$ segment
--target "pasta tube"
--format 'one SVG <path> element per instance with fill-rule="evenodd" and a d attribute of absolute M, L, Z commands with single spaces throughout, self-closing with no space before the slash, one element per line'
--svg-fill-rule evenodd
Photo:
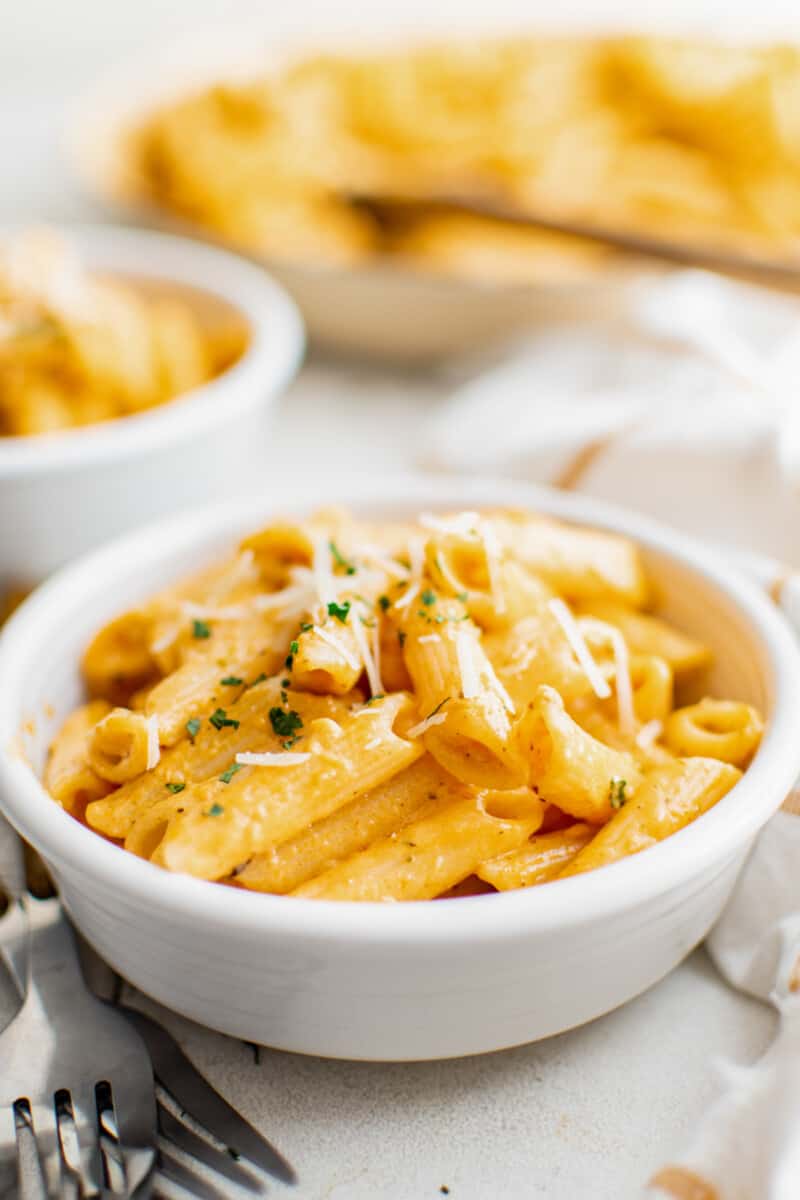
<path fill-rule="evenodd" d="M 331 867 L 337 862 L 358 853 L 371 844 L 401 829 L 423 809 L 463 794 L 464 787 L 445 772 L 430 755 L 425 755 L 410 767 L 299 834 L 296 838 L 275 847 L 267 853 L 254 856 L 236 876 L 236 882 L 250 889 L 278 893 L 287 893 Z"/>
<path fill-rule="evenodd" d="M 94 700 L 76 710 L 66 720 L 53 742 L 44 774 L 45 786 L 57 802 L 71 814 L 82 817 L 87 803 L 108 793 L 112 786 L 97 774 L 89 762 L 88 751 L 89 738 L 96 724 L 108 714 L 111 706 L 104 700 Z"/>
<path fill-rule="evenodd" d="M 154 721 L 128 709 L 115 708 L 98 722 L 91 732 L 88 742 L 88 762 L 99 776 L 114 783 L 120 783 L 134 778 L 155 766 L 159 758 L 158 731 Z"/>
<path fill-rule="evenodd" d="M 642 775 L 631 754 L 608 747 L 583 730 L 568 714 L 558 693 L 552 688 L 541 686 L 532 708 L 520 726 L 519 737 L 530 764 L 530 780 L 541 798 L 577 818 L 596 825 L 608 820 L 618 802 L 634 793 Z"/>
<path fill-rule="evenodd" d="M 525 841 L 542 821 L 543 805 L 526 789 L 497 793 L 468 790 L 461 799 L 445 801 L 438 810 L 410 823 L 395 836 L 383 839 L 357 855 L 341 862 L 295 890 L 292 895 L 337 900 L 397 901 L 429 899 L 439 895 L 472 874 L 479 863 Z"/>
<path fill-rule="evenodd" d="M 559 879 L 606 865 L 628 855 L 637 853 L 678 831 L 710 808 L 731 789 L 741 776 L 741 772 L 729 764 L 706 758 L 688 758 L 659 766 L 647 775 L 634 796 L 621 807 L 583 850 L 560 872 Z"/>
<path fill-rule="evenodd" d="M 422 592 L 420 605 L 412 604 L 404 623 L 406 664 L 415 688 L 420 711 L 425 717 L 423 728 L 426 748 L 448 772 L 467 783 L 477 786 L 501 789 L 518 787 L 526 781 L 526 765 L 515 755 L 510 733 L 514 705 L 500 683 L 481 645 L 477 628 L 469 619 L 462 601 L 440 597 L 430 589 Z"/>
<path fill-rule="evenodd" d="M 559 874 L 595 836 L 596 828 L 584 823 L 579 823 L 560 830 L 535 835 L 517 849 L 481 863 L 476 869 L 476 875 L 500 891 L 534 886 L 555 879 Z"/>
<path fill-rule="evenodd" d="M 312 722 L 303 743 L 305 750 L 293 756 L 288 765 L 233 765 L 220 777 L 189 790 L 192 807 L 172 819 L 152 860 L 170 869 L 209 879 L 220 879 L 253 856 L 297 835 L 302 830 L 405 769 L 422 754 L 422 746 L 395 733 L 395 726 L 410 717 L 411 701 L 406 694 L 399 693 L 375 703 L 374 718 L 344 718 L 340 724 L 323 717 Z"/>
<path fill-rule="evenodd" d="M 740 702 L 707 698 L 696 704 L 679 709 L 670 714 L 665 723 L 664 738 L 667 745 L 676 755 L 713 757 L 742 767 L 748 762 L 759 745 L 763 731 L 763 719 L 754 707 Z"/>

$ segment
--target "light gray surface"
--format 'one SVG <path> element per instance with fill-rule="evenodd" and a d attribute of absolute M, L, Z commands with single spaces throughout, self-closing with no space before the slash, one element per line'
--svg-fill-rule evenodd
<path fill-rule="evenodd" d="M 619 1012 L 580 1030 L 535 1046 L 459 1062 L 411 1065 L 342 1064 L 262 1050 L 258 1066 L 251 1049 L 176 1018 L 165 1017 L 202 1070 L 289 1156 L 301 1175 L 301 1200 L 435 1200 L 444 1184 L 454 1200 L 520 1200 L 541 1196 L 551 1200 L 615 1200 L 634 1195 L 648 1173 L 678 1148 L 716 1090 L 713 1063 L 722 1057 L 747 1062 L 763 1050 L 773 1029 L 770 1011 L 723 988 L 701 951 L 657 987 Z M 232 21 L 258 16 L 315 28 L 323 20 L 353 25 L 366 19 L 364 3 L 303 0 L 290 6 L 264 0 L 134 0 L 0 1 L 0 220 L 91 219 L 95 214 L 70 181 L 58 156 L 58 113 L 90 76 L 135 48 L 188 29 L 198 20 Z M 294 488 L 301 474 L 334 461 L 339 472 L 409 465 L 429 406 L 447 390 L 448 381 L 313 363 L 282 404 L 275 439 L 275 489 Z M 729 31 L 737 16 L 761 29 L 800 28 L 797 0 L 781 0 L 754 8 L 741 2 L 664 0 L 648 7 L 648 16 L 689 14 L 692 24 L 713 28 L 722 16 Z M 432 5 L 410 0 L 402 5 L 373 2 L 368 18 L 412 21 Z M 458 30 L 465 5 L 449 0 L 436 6 L 439 22 Z M 518 0 L 500 0 L 484 9 L 505 18 L 525 9 Z M 564 18 L 599 8 L 572 2 L 559 7 Z M 631 10 L 619 3 L 604 6 L 611 18 Z"/>

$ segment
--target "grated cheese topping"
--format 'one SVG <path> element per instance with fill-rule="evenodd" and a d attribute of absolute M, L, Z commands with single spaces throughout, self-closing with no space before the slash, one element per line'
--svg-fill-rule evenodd
<path fill-rule="evenodd" d="M 447 719 L 448 713 L 442 712 L 430 716 L 421 722 L 409 729 L 406 736 L 409 738 L 416 738 L 424 734 L 430 728 L 444 723 Z"/>
<path fill-rule="evenodd" d="M 441 637 L 437 634 L 429 634 L 418 637 L 417 642 L 420 644 L 437 643 L 441 642 Z"/>
<path fill-rule="evenodd" d="M 409 577 L 410 581 L 407 590 L 395 602 L 394 609 L 402 609 L 408 606 L 417 594 L 422 584 L 424 566 L 425 544 L 423 538 L 415 538 L 409 539 L 409 553 L 411 568 Z"/>
<path fill-rule="evenodd" d="M 313 574 L 314 582 L 320 603 L 327 608 L 328 604 L 335 601 L 338 593 L 336 579 L 332 570 L 332 557 L 328 536 L 324 533 L 318 535 L 314 540 Z"/>
<path fill-rule="evenodd" d="M 160 750 L 158 720 L 157 716 L 153 715 L 147 719 L 147 761 L 146 770 L 151 770 L 157 765 L 160 760 Z"/>
<path fill-rule="evenodd" d="M 299 765 L 307 761 L 313 756 L 309 753 L 289 752 L 265 752 L 261 753 L 249 752 L 239 752 L 235 757 L 236 763 L 243 766 L 272 766 L 279 767 Z"/>
<path fill-rule="evenodd" d="M 247 608 L 243 605 L 234 605 L 217 607 L 202 605 L 190 601 L 186 601 L 181 604 L 182 615 L 189 619 L 210 620 L 239 620 L 247 617 Z"/>
<path fill-rule="evenodd" d="M 463 536 L 474 535 L 480 523 L 480 518 L 477 512 L 465 510 L 449 518 L 443 518 L 427 512 L 420 514 L 418 521 L 422 527 L 431 531 L 444 534 L 453 534 Z"/>
<path fill-rule="evenodd" d="M 365 628 L 358 616 L 354 613 L 351 623 L 353 631 L 366 672 L 372 696 L 379 695 L 384 691 L 377 663 Z M 377 633 L 377 622 L 375 629 Z"/>
<path fill-rule="evenodd" d="M 339 642 L 333 633 L 317 624 L 314 629 L 315 635 L 328 644 L 345 662 L 350 667 L 355 670 L 359 668 L 361 664 L 356 656 L 351 653 L 348 647 Z"/>
<path fill-rule="evenodd" d="M 458 630 L 455 635 L 456 651 L 458 667 L 461 680 L 461 687 L 463 698 L 469 699 L 479 695 L 481 690 L 480 680 L 475 662 L 473 638 L 463 630 Z"/>
<path fill-rule="evenodd" d="M 653 719 L 642 726 L 635 738 L 636 745 L 643 749 L 649 749 L 659 738 L 663 731 L 663 723 L 657 719 Z"/>
<path fill-rule="evenodd" d="M 596 696 L 601 699 L 607 699 L 611 694 L 611 688 L 603 676 L 594 659 L 577 622 L 564 601 L 557 597 L 548 601 L 548 607 L 560 626 L 580 666 L 583 670 Z"/>
<path fill-rule="evenodd" d="M 636 720 L 633 699 L 633 689 L 630 672 L 630 660 L 627 644 L 620 630 L 605 622 L 592 618 L 582 618 L 578 624 L 581 629 L 605 639 L 610 643 L 614 655 L 615 671 L 615 682 L 619 727 L 622 732 L 632 736 L 636 727 Z"/>

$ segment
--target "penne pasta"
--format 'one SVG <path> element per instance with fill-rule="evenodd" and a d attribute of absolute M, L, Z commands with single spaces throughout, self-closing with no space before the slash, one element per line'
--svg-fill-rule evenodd
<path fill-rule="evenodd" d="M 464 789 L 471 793 L 456 800 L 445 800 L 437 810 L 408 825 L 394 836 L 383 839 L 361 853 L 338 864 L 297 888 L 292 895 L 333 900 L 362 900 L 402 901 L 429 899 L 441 894 L 473 873 L 480 862 L 521 844 L 541 823 L 543 807 L 527 789 L 520 789 L 514 792 L 490 793 Z M 499 800 L 497 811 L 492 807 L 496 796 Z"/>
<path fill-rule="evenodd" d="M 678 831 L 711 807 L 734 786 L 741 774 L 734 766 L 711 759 L 692 758 L 661 765 L 648 774 L 631 800 L 626 801 L 589 843 L 559 874 L 560 879 L 609 864 L 631 854 L 635 854 Z"/>
<path fill-rule="evenodd" d="M 695 679 L 710 659 L 704 646 L 652 615 L 638 611 L 650 593 L 636 547 L 625 539 L 518 512 L 420 514 L 417 522 L 383 523 L 328 508 L 307 520 L 276 520 L 241 542 L 227 558 L 165 588 L 97 633 L 84 655 L 88 702 L 68 718 L 52 746 L 44 778 L 55 799 L 91 829 L 165 869 L 253 891 L 358 900 L 453 898 L 530 887 L 646 847 L 703 813 L 734 781 L 759 744 L 764 723 L 754 707 L 719 698 L 675 710 L 674 687 Z"/>
<path fill-rule="evenodd" d="M 578 822 L 566 828 L 545 833 L 537 833 L 517 849 L 480 863 L 476 870 L 476 875 L 499 891 L 503 891 L 533 886 L 555 879 L 591 840 L 596 834 L 596 827 Z"/>

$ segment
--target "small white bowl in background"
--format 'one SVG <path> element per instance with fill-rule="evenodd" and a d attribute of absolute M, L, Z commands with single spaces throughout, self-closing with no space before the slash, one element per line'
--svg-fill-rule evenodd
<path fill-rule="evenodd" d="M 201 318 L 216 308 L 224 319 L 234 319 L 246 330 L 247 344 L 238 361 L 204 385 L 140 414 L 43 435 L 0 438 L 0 588 L 32 585 L 69 559 L 129 528 L 176 510 L 234 496 L 249 486 L 254 489 L 268 448 L 270 411 L 298 369 L 304 349 L 303 323 L 292 300 L 263 270 L 227 252 L 166 234 L 107 226 L 67 228 L 64 232 L 90 271 L 151 287 L 171 289 L 197 307 Z"/>
<path fill-rule="evenodd" d="M 502 506 L 527 507 L 625 534 L 638 541 L 668 616 L 717 652 L 711 690 L 759 704 L 767 718 L 765 739 L 741 782 L 707 814 L 655 847 L 601 870 L 532 889 L 456 900 L 393 904 L 331 902 L 252 893 L 170 873 L 111 844 L 64 813 L 38 781 L 52 735 L 82 695 L 80 654 L 95 631 L 114 615 L 218 555 L 274 512 L 274 500 L 249 501 L 183 516 L 119 540 L 62 572 L 37 591 L 11 619 L 0 641 L 0 804 L 8 817 L 49 863 L 69 912 L 82 933 L 121 974 L 168 1007 L 227 1034 L 284 1049 L 333 1057 L 382 1060 L 443 1058 L 500 1049 L 551 1035 L 594 1018 L 637 995 L 667 973 L 702 939 L 723 909 L 754 836 L 781 804 L 800 770 L 800 651 L 785 621 L 763 593 L 691 541 L 640 517 L 591 500 L 512 483 L 405 478 L 368 481 L 334 495 L 306 490 L 294 502 L 298 512 L 333 501 L 370 515 L 403 517 L 424 510 Z"/>

